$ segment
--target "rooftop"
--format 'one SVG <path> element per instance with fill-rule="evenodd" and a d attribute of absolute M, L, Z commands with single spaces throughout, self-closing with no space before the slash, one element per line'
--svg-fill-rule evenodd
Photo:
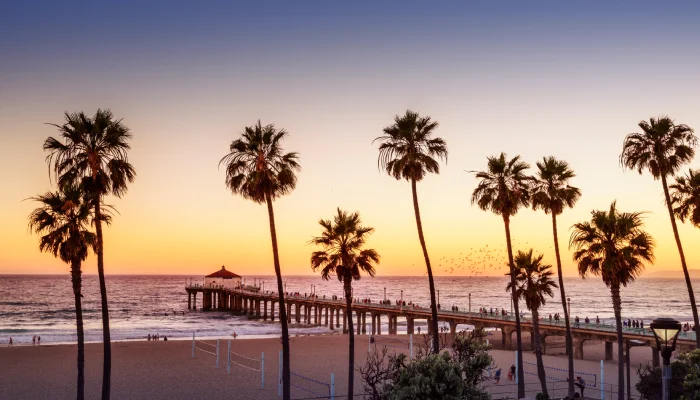
<path fill-rule="evenodd" d="M 240 276 L 234 273 L 227 270 L 226 270 L 225 266 L 222 266 L 221 269 L 211 274 L 206 276 L 206 278 L 221 278 L 225 279 L 240 278 Z"/>

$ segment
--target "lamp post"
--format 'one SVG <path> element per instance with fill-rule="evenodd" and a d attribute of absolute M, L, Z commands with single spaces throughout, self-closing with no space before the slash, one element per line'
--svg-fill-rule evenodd
<path fill-rule="evenodd" d="M 663 400 L 670 400 L 670 382 L 672 374 L 670 364 L 670 360 L 672 353 L 675 349 L 676 339 L 682 327 L 679 321 L 671 318 L 657 318 L 651 322 L 650 327 L 656 339 L 657 347 L 660 351 L 663 359 L 662 376 L 662 396 Z"/>
<path fill-rule="evenodd" d="M 571 321 L 571 314 L 570 307 L 571 309 L 570 305 L 571 299 L 569 298 L 567 298 L 568 311 L 569 321 Z"/>
<path fill-rule="evenodd" d="M 471 314 L 471 293 L 469 293 L 468 296 L 468 300 L 469 300 L 468 302 L 469 314 Z"/>
<path fill-rule="evenodd" d="M 384 302 L 386 302 L 386 287 L 384 287 Z"/>
<path fill-rule="evenodd" d="M 403 304 L 403 290 L 402 289 L 400 293 L 401 293 L 400 297 L 401 305 Z"/>
<path fill-rule="evenodd" d="M 440 291 L 438 288 L 437 293 L 437 307 L 439 310 L 440 306 Z"/>

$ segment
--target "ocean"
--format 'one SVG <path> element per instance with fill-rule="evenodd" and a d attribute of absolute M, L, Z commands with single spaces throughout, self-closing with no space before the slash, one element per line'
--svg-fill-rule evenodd
<path fill-rule="evenodd" d="M 243 337 L 279 336 L 281 332 L 280 324 L 253 320 L 223 312 L 187 312 L 187 295 L 184 288 L 188 279 L 201 280 L 201 276 L 106 276 L 110 311 L 111 336 L 113 340 L 142 340 L 150 333 L 174 339 L 191 337 L 193 332 L 199 337 L 229 337 L 234 332 Z M 76 341 L 74 304 L 70 276 L 66 275 L 0 275 L 0 343 L 6 343 L 11 335 L 16 344 L 30 344 L 33 335 L 40 335 L 42 343 L 71 343 Z M 685 281 L 681 279 L 642 279 L 621 290 L 623 318 L 650 320 L 662 316 L 672 317 L 684 322 L 693 322 Z M 510 296 L 505 290 L 507 277 L 442 277 L 435 278 L 442 309 L 457 305 L 462 310 L 468 310 L 468 296 L 471 292 L 472 311 L 477 311 L 481 307 L 510 309 Z M 417 277 L 365 277 L 353 283 L 354 295 L 361 298 L 383 299 L 385 289 L 387 298 L 393 300 L 402 298 L 425 307 L 430 306 L 427 276 Z M 597 316 L 606 321 L 613 319 L 612 303 L 609 291 L 599 278 L 592 277 L 585 280 L 574 278 L 565 278 L 566 293 L 571 300 L 571 314 L 583 319 L 587 316 L 593 319 Z M 100 297 L 97 275 L 85 275 L 83 281 L 83 311 L 86 342 L 102 341 Z M 288 292 L 310 293 L 314 284 L 318 296 L 342 295 L 342 284 L 336 280 L 324 281 L 318 276 L 284 276 Z M 276 290 L 274 276 L 245 276 L 246 285 L 257 281 L 267 290 Z M 542 311 L 543 315 L 562 311 L 558 289 L 554 298 L 548 300 Z M 291 334 L 316 334 L 330 332 L 326 327 L 291 328 Z M 399 319 L 399 332 L 405 331 L 405 320 Z M 700 298 L 699 282 L 695 282 L 696 298 Z M 425 326 L 425 321 L 417 321 L 416 326 Z"/>

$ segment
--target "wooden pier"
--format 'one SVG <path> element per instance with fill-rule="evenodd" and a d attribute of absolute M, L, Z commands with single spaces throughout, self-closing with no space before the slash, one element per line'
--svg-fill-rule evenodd
<path fill-rule="evenodd" d="M 274 321 L 279 299 L 276 293 L 227 288 L 220 286 L 189 285 L 185 288 L 188 294 L 188 310 L 197 310 L 197 297 L 201 293 L 202 303 L 199 309 L 225 311 L 245 315 L 251 318 Z M 382 319 L 388 321 L 388 334 L 397 334 L 398 317 L 405 318 L 408 334 L 414 333 L 415 320 L 427 320 L 428 334 L 431 334 L 431 309 L 411 306 L 385 305 L 374 303 L 353 302 L 352 308 L 357 320 L 356 334 L 382 335 Z M 340 329 L 346 333 L 345 301 L 316 297 L 309 297 L 286 295 L 285 300 L 288 322 L 327 327 L 331 330 Z M 514 349 L 514 341 L 512 335 L 515 331 L 515 318 L 509 315 L 503 316 L 464 311 L 453 311 L 439 310 L 438 315 L 439 321 L 449 324 L 449 334 L 454 335 L 457 331 L 457 326 L 461 324 L 472 325 L 477 329 L 494 328 L 502 332 L 502 344 L 504 349 Z M 613 360 L 613 344 L 617 339 L 615 327 L 611 325 L 588 323 L 582 324 L 572 325 L 575 358 L 583 359 L 583 344 L 589 340 L 597 340 L 605 342 L 606 360 Z M 639 329 L 631 329 L 625 328 L 624 337 L 627 342 L 634 340 L 636 346 L 642 342 L 653 348 L 653 362 L 658 365 L 658 352 L 653 334 L 649 328 Z M 540 324 L 543 346 L 546 350 L 546 336 L 565 336 L 565 327 L 563 321 L 554 323 L 542 318 Z M 677 349 L 683 351 L 695 348 L 695 332 L 682 333 L 678 338 Z M 521 318 L 522 331 L 532 331 L 532 322 L 526 318 Z"/>

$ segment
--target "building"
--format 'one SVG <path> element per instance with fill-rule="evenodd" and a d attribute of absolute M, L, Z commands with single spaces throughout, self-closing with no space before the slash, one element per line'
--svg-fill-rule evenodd
<path fill-rule="evenodd" d="M 221 287 L 229 289 L 233 289 L 237 288 L 241 286 L 241 276 L 227 270 L 223 265 L 221 269 L 209 275 L 205 276 L 204 281 L 204 287 Z"/>

